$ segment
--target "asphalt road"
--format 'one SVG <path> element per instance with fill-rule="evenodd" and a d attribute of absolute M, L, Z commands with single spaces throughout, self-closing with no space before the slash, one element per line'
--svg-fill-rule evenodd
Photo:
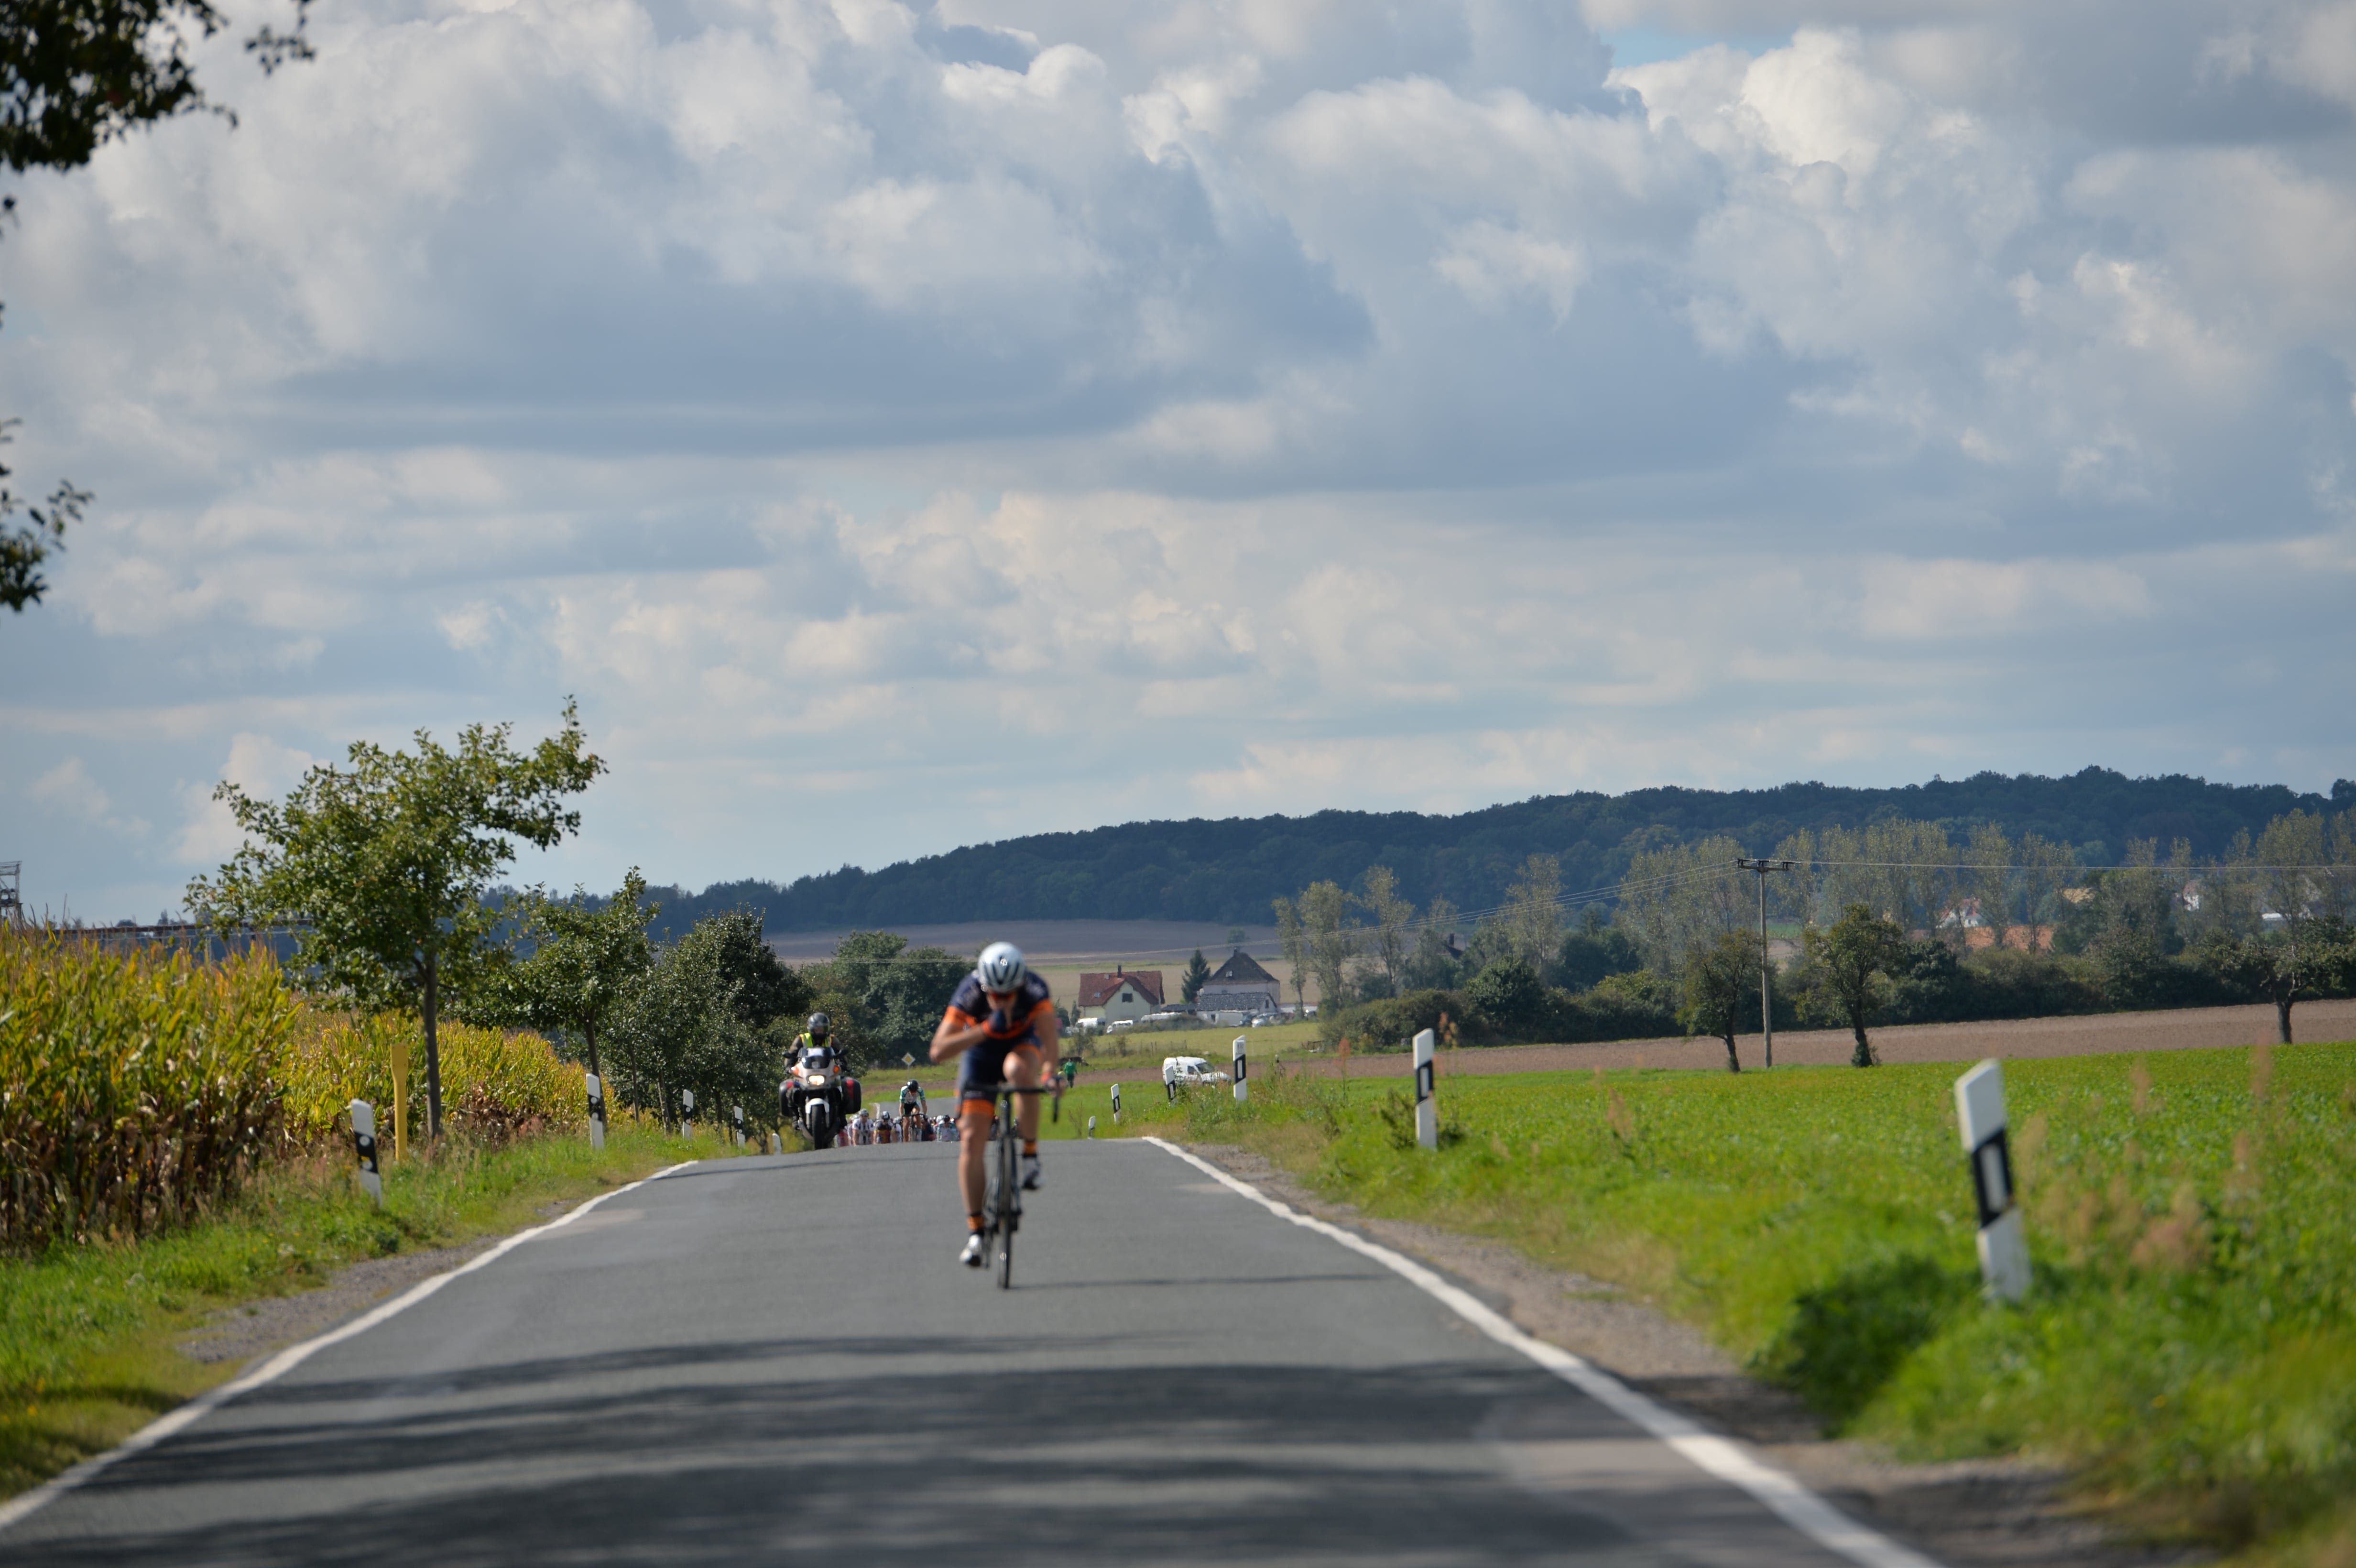
<path fill-rule="evenodd" d="M 0 1534 L 0 1559 L 54 1564 L 717 1563 L 818 1562 L 1470 1564 L 1556 1562 L 1771 1565 L 1837 1563 L 1770 1513 L 1364 1256 L 1283 1221 L 1151 1145 L 1111 1141 L 1054 1147 L 1017 1249 L 1014 1291 L 953 1262 L 959 1233 L 949 1147 L 924 1145 L 702 1163 L 619 1197 L 225 1405 Z"/>

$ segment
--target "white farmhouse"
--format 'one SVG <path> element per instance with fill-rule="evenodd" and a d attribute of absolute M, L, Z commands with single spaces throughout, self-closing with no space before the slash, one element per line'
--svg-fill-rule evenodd
<path fill-rule="evenodd" d="M 1098 1019 L 1106 1023 L 1139 1019 L 1163 1008 L 1163 976 L 1159 970 L 1130 972 L 1119 966 L 1112 973 L 1081 973 L 1076 1004 L 1077 1017 Z"/>
<path fill-rule="evenodd" d="M 1198 1012 L 1208 1013 L 1237 1010 L 1250 1014 L 1274 1012 L 1280 1010 L 1282 987 L 1276 978 L 1240 947 L 1236 947 L 1229 957 L 1205 981 L 1194 1000 Z"/>

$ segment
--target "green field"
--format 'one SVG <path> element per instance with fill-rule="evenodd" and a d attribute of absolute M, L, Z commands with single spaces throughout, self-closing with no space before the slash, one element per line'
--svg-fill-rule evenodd
<path fill-rule="evenodd" d="M 543 1137 L 489 1151 L 450 1139 L 443 1157 L 386 1167 L 386 1208 L 371 1207 L 341 1161 L 278 1168 L 211 1218 L 131 1244 L 57 1245 L 37 1259 L 0 1259 L 0 1498 L 15 1494 L 118 1442 L 163 1412 L 236 1373 L 235 1363 L 201 1364 L 175 1349 L 214 1308 L 316 1287 L 345 1264 L 519 1230 L 537 1221 L 535 1211 L 556 1199 L 584 1199 L 680 1161 L 725 1152 L 715 1138 L 687 1140 L 618 1125 L 602 1155 L 577 1135 Z"/>
<path fill-rule="evenodd" d="M 2022 1307 L 1986 1305 L 1977 1289 L 1972 1190 L 1955 1131 L 1952 1064 L 1719 1073 L 1538 1074 L 1447 1080 L 1441 1085 L 1446 1146 L 1437 1155 L 1402 1147 L 1398 1083 L 1257 1077 L 1251 1107 L 1205 1093 L 1178 1107 L 1134 1095 L 1126 1129 L 1260 1146 L 1326 1191 L 1371 1211 L 1503 1239 L 1544 1260 L 1621 1283 L 1706 1329 L 1758 1373 L 1799 1392 L 1835 1432 L 1876 1439 L 1916 1458 L 2026 1452 L 2063 1459 L 2081 1476 L 2085 1500 L 2130 1531 L 2318 1563 L 2356 1561 L 2356 1044 L 2008 1062 L 2013 1140 L 2038 1281 Z M 1066 1103 L 1109 1132 L 1098 1089 Z"/>

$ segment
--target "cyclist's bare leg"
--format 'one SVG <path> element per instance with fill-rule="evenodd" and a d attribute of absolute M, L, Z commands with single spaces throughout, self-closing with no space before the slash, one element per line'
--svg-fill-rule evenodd
<path fill-rule="evenodd" d="M 979 1213 L 983 1211 L 987 1180 L 986 1153 L 989 1129 L 995 1114 L 994 1103 L 976 1100 L 962 1101 L 958 1108 L 959 1136 L 958 1163 L 959 1183 L 969 1214 Z"/>
<path fill-rule="evenodd" d="M 1007 1075 L 1017 1088 L 1038 1090 L 1043 1082 L 1043 1062 L 1037 1055 L 1029 1051 L 1011 1051 L 1007 1060 Z M 1019 1096 L 1017 1103 L 1021 1136 L 1027 1142 L 1035 1140 L 1038 1133 L 1041 1095 L 1031 1093 Z"/>

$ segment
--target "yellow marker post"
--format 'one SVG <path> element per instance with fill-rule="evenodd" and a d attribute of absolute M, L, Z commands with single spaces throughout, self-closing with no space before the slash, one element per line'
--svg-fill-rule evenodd
<path fill-rule="evenodd" d="M 397 1164 L 405 1157 L 405 1118 L 409 1061 L 409 1047 L 406 1039 L 396 1039 L 391 1047 L 391 1061 L 394 1159 Z"/>

